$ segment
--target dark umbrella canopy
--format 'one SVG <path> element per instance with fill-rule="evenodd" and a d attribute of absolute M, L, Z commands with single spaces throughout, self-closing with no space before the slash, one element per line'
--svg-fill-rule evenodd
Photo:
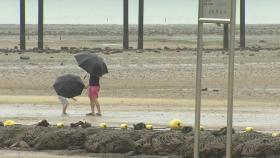
<path fill-rule="evenodd" d="M 108 73 L 107 65 L 106 64 L 103 59 L 95 54 L 87 52 L 83 52 L 76 55 L 75 54 L 75 58 L 79 66 L 87 72 L 92 75 L 94 75 L 100 77 L 107 73 Z"/>
<path fill-rule="evenodd" d="M 85 86 L 83 82 L 80 77 L 75 75 L 67 74 L 68 75 L 64 75 L 57 78 L 53 86 L 57 94 L 64 97 L 69 98 L 73 98 L 73 97 L 81 95 L 82 92 Z"/>

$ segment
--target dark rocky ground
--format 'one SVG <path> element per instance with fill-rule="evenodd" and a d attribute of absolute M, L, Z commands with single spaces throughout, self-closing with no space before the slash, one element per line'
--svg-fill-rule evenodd
<path fill-rule="evenodd" d="M 187 130 L 139 130 L 129 129 L 125 130 L 117 129 L 102 129 L 94 127 L 83 128 L 81 127 L 66 127 L 62 128 L 19 125 L 14 126 L 6 127 L 0 127 L 0 148 L 5 149 L 45 150 L 56 150 L 83 151 L 93 153 L 109 153 L 133 155 L 156 155 L 161 156 L 192 157 L 193 152 L 194 132 Z M 280 138 L 276 137 L 271 137 L 270 135 L 256 132 L 249 133 L 237 133 L 233 134 L 233 153 L 235 158 L 244 157 L 256 157 L 260 158 L 269 157 L 276 157 L 280 156 Z M 226 130 L 222 129 L 218 131 L 201 131 L 201 136 L 200 153 L 202 158 L 221 158 L 225 156 L 225 138 Z"/>

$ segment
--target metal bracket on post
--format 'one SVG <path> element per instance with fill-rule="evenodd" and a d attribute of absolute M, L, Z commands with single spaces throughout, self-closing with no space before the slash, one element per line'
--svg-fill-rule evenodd
<path fill-rule="evenodd" d="M 226 154 L 226 158 L 231 158 L 232 154 L 232 128 L 233 106 L 233 97 L 234 75 L 234 50 L 235 32 L 235 28 L 236 20 L 235 22 L 236 14 L 236 0 L 199 0 L 198 26 L 197 51 L 197 56 L 196 79 L 196 86 L 195 109 L 195 125 L 194 148 L 194 158 L 199 158 L 200 125 L 201 105 L 201 88 L 202 66 L 202 52 L 203 30 L 203 23 L 221 23 L 226 25 L 230 24 L 230 33 L 229 54 L 229 61 L 228 84 L 228 92 L 227 123 L 227 135 Z"/>

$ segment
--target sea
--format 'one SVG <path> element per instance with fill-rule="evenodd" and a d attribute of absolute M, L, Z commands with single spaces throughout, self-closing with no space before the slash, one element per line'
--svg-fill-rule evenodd
<path fill-rule="evenodd" d="M 123 0 L 44 0 L 44 23 L 49 24 L 122 24 L 123 20 Z M 144 24 L 197 24 L 198 0 L 144 0 Z M 280 24 L 280 13 L 279 9 L 280 5 L 280 0 L 246 0 L 246 23 L 253 24 Z M 0 0 L 0 24 L 19 24 L 19 0 Z M 38 0 L 26 0 L 26 24 L 37 24 Z M 138 6 L 139 0 L 129 0 L 129 24 L 137 24 L 138 20 Z M 237 23 L 239 23 L 239 12 L 240 0 L 237 0 Z"/>

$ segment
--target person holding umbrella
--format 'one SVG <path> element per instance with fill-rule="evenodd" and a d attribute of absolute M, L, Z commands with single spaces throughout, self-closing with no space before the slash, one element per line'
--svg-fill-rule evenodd
<path fill-rule="evenodd" d="M 92 112 L 85 115 L 89 116 L 93 116 L 94 115 L 101 116 L 101 110 L 100 105 L 98 99 L 100 89 L 100 85 L 99 83 L 100 77 L 94 75 L 90 75 L 89 79 L 89 83 L 86 87 L 88 90 L 88 96 L 90 100 L 91 111 Z M 97 113 L 95 113 L 95 106 L 97 110 Z"/>
<path fill-rule="evenodd" d="M 66 111 L 69 104 L 69 103 L 66 97 L 65 97 L 58 95 L 58 98 L 62 105 L 62 116 L 68 116 L 68 113 Z M 75 98 L 71 98 L 72 100 L 77 101 Z"/>
<path fill-rule="evenodd" d="M 75 102 L 76 100 L 74 97 L 81 95 L 82 92 L 85 86 L 83 82 L 80 77 L 75 75 L 70 74 L 66 74 L 68 75 L 65 75 L 58 77 L 53 85 L 54 90 L 55 90 L 62 105 L 62 115 L 67 115 L 66 111 L 69 104 L 67 98 L 72 98 Z"/>
<path fill-rule="evenodd" d="M 99 83 L 100 77 L 101 77 L 108 72 L 107 66 L 103 59 L 95 54 L 95 53 L 86 52 L 82 52 L 74 56 L 79 66 L 83 69 L 88 73 L 90 74 L 89 81 L 89 85 L 85 87 L 88 89 L 88 95 L 90 102 L 91 109 L 91 113 L 85 114 L 88 116 L 92 116 L 94 115 L 101 116 L 101 110 L 100 105 L 98 99 L 100 89 L 100 85 Z M 97 108 L 97 112 L 95 115 L 95 106 Z"/>

